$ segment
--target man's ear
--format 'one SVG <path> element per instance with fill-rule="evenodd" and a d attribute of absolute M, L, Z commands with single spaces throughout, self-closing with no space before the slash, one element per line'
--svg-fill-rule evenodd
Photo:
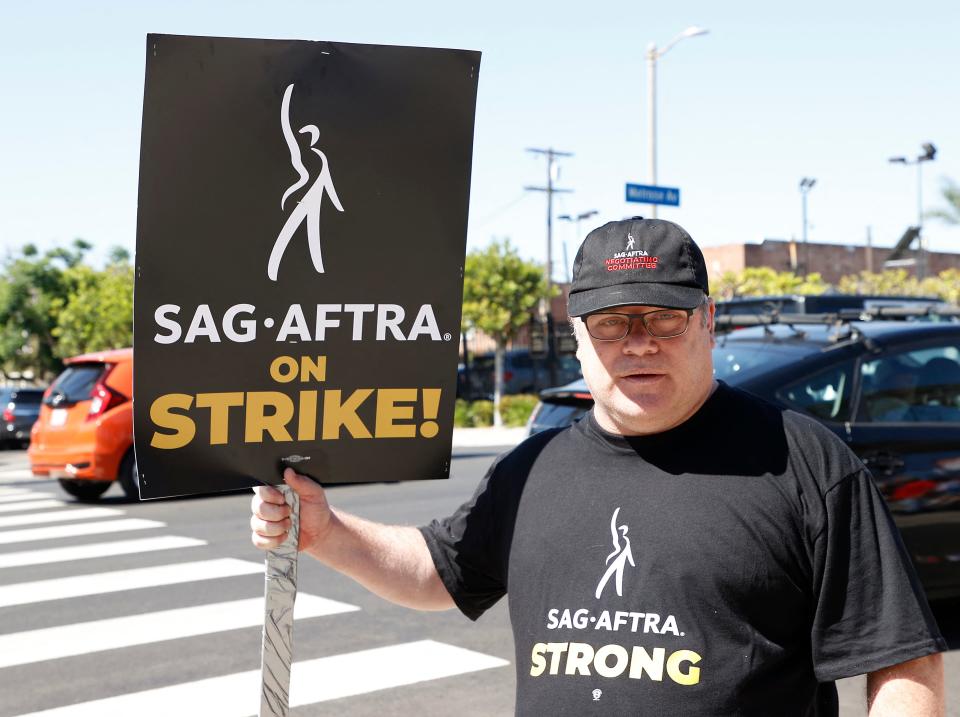
<path fill-rule="evenodd" d="M 577 317 L 569 317 L 570 326 L 577 346 L 575 355 L 579 362 L 581 359 L 580 353 L 581 349 L 581 342 L 578 330 L 578 324 L 581 320 Z"/>
<path fill-rule="evenodd" d="M 705 309 L 707 317 L 707 326 L 710 336 L 711 348 L 716 347 L 715 324 L 715 319 L 716 305 L 712 298 L 708 297 Z"/>

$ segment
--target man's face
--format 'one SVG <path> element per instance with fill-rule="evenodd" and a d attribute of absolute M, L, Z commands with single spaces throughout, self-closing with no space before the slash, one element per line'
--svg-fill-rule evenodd
<path fill-rule="evenodd" d="M 714 386 L 712 361 L 714 305 L 712 301 L 693 312 L 685 334 L 667 339 L 651 337 L 640 320 L 634 321 L 630 333 L 619 341 L 602 341 L 592 338 L 581 320 L 575 320 L 575 329 L 578 339 L 577 357 L 580 361 L 584 378 L 595 400 L 594 414 L 601 427 L 610 432 L 625 435 L 638 435 L 658 433 L 677 426 L 692 416 L 708 398 Z M 609 309 L 613 312 L 633 315 L 653 311 L 661 307 L 634 305 Z"/>

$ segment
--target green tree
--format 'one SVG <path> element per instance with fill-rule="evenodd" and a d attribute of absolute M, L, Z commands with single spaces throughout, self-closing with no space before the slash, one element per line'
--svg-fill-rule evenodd
<path fill-rule="evenodd" d="M 124 257 L 119 256 L 102 271 L 97 271 L 86 265 L 79 265 L 67 270 L 67 278 L 72 287 L 69 295 L 58 309 L 58 323 L 52 332 L 57 340 L 56 353 L 61 358 L 83 353 L 124 347 L 132 345 L 133 291 L 133 267 L 126 262 Z"/>
<path fill-rule="evenodd" d="M 960 185 L 949 179 L 945 179 L 942 186 L 941 191 L 943 197 L 947 203 L 947 208 L 934 210 L 928 213 L 928 216 L 939 219 L 949 224 L 960 224 Z"/>
<path fill-rule="evenodd" d="M 956 269 L 947 269 L 935 277 L 927 277 L 921 283 L 920 287 L 922 295 L 935 296 L 941 297 L 941 299 L 954 305 L 960 305 L 960 270 Z"/>
<path fill-rule="evenodd" d="M 129 263 L 131 258 L 130 252 L 125 247 L 119 246 L 112 246 L 108 253 L 108 265 L 123 264 Z"/>
<path fill-rule="evenodd" d="M 777 271 L 770 267 L 750 267 L 738 272 L 725 272 L 713 288 L 714 295 L 722 300 L 745 296 L 762 296 L 786 294 L 822 294 L 829 288 L 819 273 L 812 273 L 803 278 L 791 272 Z"/>
<path fill-rule="evenodd" d="M 503 360 L 505 346 L 530 319 L 531 313 L 542 299 L 547 298 L 547 286 L 542 267 L 535 263 L 523 260 L 508 241 L 492 241 L 486 249 L 472 251 L 466 257 L 464 283 L 462 330 L 478 329 L 490 335 L 495 340 L 494 425 L 501 426 L 500 404 L 503 387 Z"/>
<path fill-rule="evenodd" d="M 856 294 L 878 294 L 902 296 L 914 296 L 923 294 L 920 284 L 916 278 L 909 275 L 905 269 L 894 269 L 876 273 L 862 271 L 857 274 L 842 277 L 838 283 L 838 290 L 843 293 Z"/>
<path fill-rule="evenodd" d="M 24 246 L 18 255 L 11 256 L 4 263 L 2 280 L 0 284 L 0 366 L 5 372 L 31 369 L 41 378 L 49 378 L 62 368 L 56 348 L 55 330 L 59 309 L 69 295 L 70 285 L 66 275 L 69 269 L 79 265 L 91 245 L 78 238 L 69 248 L 58 248 L 41 255 L 36 246 L 31 244 Z"/>
<path fill-rule="evenodd" d="M 93 245 L 83 239 L 77 238 L 72 244 L 72 248 L 56 248 L 49 251 L 46 255 L 51 259 L 59 259 L 65 264 L 67 268 L 72 268 L 80 265 L 84 258 L 87 251 L 91 249 Z"/>

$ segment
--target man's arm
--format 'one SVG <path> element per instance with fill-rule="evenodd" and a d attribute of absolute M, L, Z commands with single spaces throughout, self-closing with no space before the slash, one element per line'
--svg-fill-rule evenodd
<path fill-rule="evenodd" d="M 869 717 L 943 717 L 945 713 L 944 686 L 942 655 L 938 653 L 899 664 L 868 674 L 867 685 Z"/>
<path fill-rule="evenodd" d="M 284 480 L 300 497 L 300 522 L 299 549 L 338 571 L 352 578 L 372 592 L 392 602 L 408 607 L 424 610 L 441 610 L 455 607 L 454 602 L 440 579 L 422 534 L 414 527 L 382 525 L 331 509 L 321 486 L 288 468 L 284 473 Z M 251 527 L 253 544 L 260 549 L 274 548 L 282 543 L 290 527 L 289 510 L 280 491 L 270 486 L 256 487 L 252 505 Z"/>

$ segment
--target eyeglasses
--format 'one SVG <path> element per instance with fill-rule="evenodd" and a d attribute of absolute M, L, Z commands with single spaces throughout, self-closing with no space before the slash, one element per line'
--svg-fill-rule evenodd
<path fill-rule="evenodd" d="M 695 309 L 660 309 L 640 314 L 606 313 L 595 313 L 587 315 L 584 320 L 588 333 L 595 339 L 602 341 L 617 341 L 627 337 L 632 330 L 634 320 L 640 320 L 649 334 L 656 338 L 673 338 L 685 333 Z"/>

